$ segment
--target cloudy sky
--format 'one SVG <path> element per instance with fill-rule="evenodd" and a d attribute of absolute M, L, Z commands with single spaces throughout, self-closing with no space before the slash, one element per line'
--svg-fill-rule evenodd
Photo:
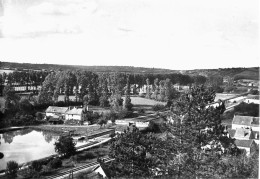
<path fill-rule="evenodd" d="M 87 65 L 120 65 L 150 67 L 185 70 L 183 69 L 238 67 L 244 67 L 259 66 L 258 44 L 259 40 L 259 7 L 258 0 L 0 0 L 0 61 L 6 61 L 40 63 Z"/>

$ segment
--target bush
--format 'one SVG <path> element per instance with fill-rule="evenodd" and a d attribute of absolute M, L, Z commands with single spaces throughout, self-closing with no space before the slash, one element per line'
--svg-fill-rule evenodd
<path fill-rule="evenodd" d="M 106 125 L 108 121 L 107 120 L 105 116 L 103 116 L 99 119 L 98 123 L 100 126 L 101 127 L 104 125 Z"/>
<path fill-rule="evenodd" d="M 121 110 L 121 111 L 117 113 L 118 119 L 121 119 L 133 117 L 133 112 L 131 111 L 129 111 L 125 109 Z"/>
<path fill-rule="evenodd" d="M 60 168 L 62 166 L 62 162 L 60 158 L 56 158 L 52 160 L 51 160 L 48 165 L 52 168 L 55 169 Z"/>
<path fill-rule="evenodd" d="M 152 106 L 152 110 L 157 111 L 159 111 L 165 109 L 165 106 L 160 104 L 156 104 Z"/>
<path fill-rule="evenodd" d="M 6 171 L 5 171 L 8 177 L 9 177 L 13 178 L 17 176 L 17 173 L 19 169 L 18 164 L 17 162 L 13 161 L 9 161 L 8 163 L 7 161 Z"/>
<path fill-rule="evenodd" d="M 92 159 L 97 157 L 96 153 L 92 151 L 87 151 L 84 156 L 85 159 Z"/>
<path fill-rule="evenodd" d="M 110 112 L 103 114 L 102 118 L 103 116 L 107 121 L 110 120 L 111 120 L 112 124 L 113 122 L 114 124 L 117 117 L 117 115 L 114 111 L 110 111 Z"/>
<path fill-rule="evenodd" d="M 76 144 L 70 136 L 60 136 L 57 142 L 55 142 L 55 151 L 60 154 L 67 156 L 71 156 L 71 155 L 75 154 L 76 150 L 75 146 Z"/>
<path fill-rule="evenodd" d="M 31 169 L 35 171 L 40 172 L 42 168 L 42 163 L 39 161 L 33 161 L 31 165 Z"/>
<path fill-rule="evenodd" d="M 144 114 L 145 113 L 145 109 L 141 108 L 138 108 L 137 111 L 139 114 Z"/>

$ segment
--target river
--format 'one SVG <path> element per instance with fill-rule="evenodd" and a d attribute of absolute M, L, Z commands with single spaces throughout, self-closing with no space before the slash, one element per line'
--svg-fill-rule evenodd
<path fill-rule="evenodd" d="M 58 136 L 52 133 L 43 131 L 38 131 L 30 129 L 22 129 L 24 130 L 20 130 L 7 132 L 0 134 L 0 150 L 4 155 L 4 156 L 0 161 L 0 170 L 5 169 L 8 161 L 13 160 L 20 164 L 34 160 L 46 157 L 55 154 L 54 143 L 58 140 Z"/>

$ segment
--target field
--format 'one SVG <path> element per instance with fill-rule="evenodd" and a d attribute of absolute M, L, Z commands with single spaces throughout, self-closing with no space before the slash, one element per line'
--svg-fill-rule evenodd
<path fill-rule="evenodd" d="M 153 100 L 140 97 L 131 97 L 131 103 L 135 106 L 152 106 L 156 104 L 166 105 L 165 104 L 167 103 Z"/>
<path fill-rule="evenodd" d="M 242 72 L 235 75 L 234 78 L 235 80 L 244 79 L 259 80 L 259 69 L 249 69 L 247 70 L 246 70 Z"/>
<path fill-rule="evenodd" d="M 235 96 L 238 94 L 226 94 L 220 93 L 216 93 L 215 101 L 218 101 L 219 99 L 224 100 L 228 98 L 230 98 Z"/>

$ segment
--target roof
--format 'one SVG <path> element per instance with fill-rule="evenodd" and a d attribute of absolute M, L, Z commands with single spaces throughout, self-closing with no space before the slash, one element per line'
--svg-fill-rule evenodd
<path fill-rule="evenodd" d="M 228 129 L 228 132 L 231 138 L 233 138 L 236 132 L 236 130 L 234 129 Z"/>
<path fill-rule="evenodd" d="M 237 139 L 236 138 L 235 143 L 237 146 L 237 147 L 241 147 L 250 148 L 253 142 L 253 139 L 247 140 L 241 140 Z"/>
<path fill-rule="evenodd" d="M 234 138 L 240 138 L 249 139 L 251 134 L 251 130 L 250 129 L 238 128 L 237 128 L 235 132 Z"/>
<path fill-rule="evenodd" d="M 259 126 L 259 117 L 247 116 L 245 116 L 235 115 L 232 121 L 232 124 L 244 125 L 249 126 Z"/>
<path fill-rule="evenodd" d="M 74 108 L 66 112 L 66 114 L 77 115 L 81 115 L 83 108 Z"/>
<path fill-rule="evenodd" d="M 45 112 L 48 113 L 58 113 L 65 114 L 65 112 L 70 108 L 68 107 L 61 107 L 53 106 L 49 106 L 46 110 Z"/>

